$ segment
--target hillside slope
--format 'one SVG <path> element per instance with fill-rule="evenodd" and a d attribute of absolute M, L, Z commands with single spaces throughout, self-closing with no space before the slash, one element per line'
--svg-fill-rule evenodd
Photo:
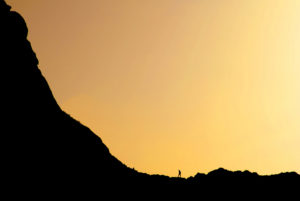
<path fill-rule="evenodd" d="M 3 118 L 2 122 L 1 143 L 3 157 L 2 163 L 7 177 L 13 181 L 35 181 L 43 184 L 52 182 L 79 185 L 85 185 L 87 181 L 98 184 L 117 183 L 126 184 L 130 183 L 141 184 L 195 184 L 199 186 L 211 188 L 229 186 L 241 187 L 254 185 L 259 186 L 274 184 L 285 184 L 289 181 L 298 182 L 300 177 L 297 173 L 286 173 L 270 176 L 260 176 L 255 173 L 237 171 L 233 172 L 222 169 L 215 170 L 207 174 L 198 174 L 187 179 L 181 178 L 172 178 L 161 175 L 150 175 L 138 172 L 128 167 L 110 154 L 109 150 L 99 137 L 86 127 L 61 110 L 54 97 L 46 81 L 38 67 L 38 60 L 27 38 L 28 30 L 24 19 L 16 12 L 11 11 L 9 6 L 2 0 L 0 0 L 0 55 L 1 77 L 1 100 L 2 108 L 1 113 Z"/>
<path fill-rule="evenodd" d="M 20 175 L 31 177 L 39 175 L 39 177 L 51 179 L 56 177 L 61 179 L 66 178 L 68 179 L 78 177 L 93 179 L 97 180 L 102 179 L 110 179 L 124 177 L 135 174 L 135 171 L 128 168 L 114 157 L 110 153 L 99 137 L 86 127 L 61 110 L 54 97 L 45 79 L 38 68 L 38 60 L 27 38 L 28 30 L 24 19 L 16 12 L 12 12 L 3 0 L 0 0 L 0 38 L 1 58 L 0 62 L 2 73 L 1 72 L 2 96 L 2 115 L 4 118 L 3 126 L 6 131 L 2 141 L 7 148 L 6 150 L 8 162 L 6 164 L 10 170 L 17 168 Z"/>

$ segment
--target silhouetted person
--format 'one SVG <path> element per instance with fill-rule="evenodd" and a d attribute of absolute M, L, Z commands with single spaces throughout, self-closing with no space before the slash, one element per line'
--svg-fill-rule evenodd
<path fill-rule="evenodd" d="M 181 178 L 181 172 L 182 171 L 178 170 L 178 177 Z"/>

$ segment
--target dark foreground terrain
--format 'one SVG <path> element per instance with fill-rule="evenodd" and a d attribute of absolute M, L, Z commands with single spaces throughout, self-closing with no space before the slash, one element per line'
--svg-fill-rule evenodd
<path fill-rule="evenodd" d="M 9 6 L 2 0 L 0 0 L 0 55 L 1 77 L 1 130 L 2 165 L 4 176 L 9 183 L 27 185 L 31 183 L 41 187 L 54 184 L 54 186 L 84 186 L 93 184 L 95 186 L 123 185 L 128 187 L 128 184 L 139 186 L 149 185 L 156 187 L 162 184 L 191 186 L 198 185 L 200 190 L 206 188 L 215 189 L 227 187 L 228 189 L 252 187 L 259 188 L 284 186 L 288 185 L 299 186 L 300 176 L 294 172 L 284 173 L 268 176 L 263 176 L 247 171 L 240 171 L 232 172 L 221 168 L 206 174 L 199 173 L 192 177 L 186 179 L 182 178 L 172 178 L 161 175 L 150 175 L 138 172 L 128 167 L 110 154 L 109 150 L 99 137 L 88 128 L 60 109 L 46 81 L 38 67 L 38 60 L 27 38 L 28 31 L 25 21 L 17 12 L 13 12 Z"/>

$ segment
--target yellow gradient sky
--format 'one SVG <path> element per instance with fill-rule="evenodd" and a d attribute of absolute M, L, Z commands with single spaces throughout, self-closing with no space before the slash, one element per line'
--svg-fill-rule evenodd
<path fill-rule="evenodd" d="M 58 102 L 65 111 L 89 127 L 100 136 L 113 155 L 129 166 L 143 172 L 175 176 L 180 168 L 184 177 L 192 176 L 198 172 L 208 172 L 219 167 L 223 167 L 232 170 L 245 170 L 256 171 L 261 174 L 271 174 L 286 171 L 300 171 L 300 0 L 294 0 L 50 0 L 7 0 L 25 19 L 29 28 L 29 38 L 40 62 L 39 67 L 46 78 Z"/>

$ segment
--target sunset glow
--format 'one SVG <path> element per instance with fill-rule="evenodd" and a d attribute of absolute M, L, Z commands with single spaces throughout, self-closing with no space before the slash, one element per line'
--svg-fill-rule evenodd
<path fill-rule="evenodd" d="M 39 67 L 47 80 L 55 97 L 62 109 L 95 132 L 109 148 L 111 153 L 128 166 L 142 172 L 175 176 L 180 168 L 183 177 L 188 177 L 200 172 L 207 172 L 220 167 L 232 170 L 246 170 L 255 171 L 261 174 L 272 174 L 287 171 L 300 171 L 300 0 L 253 0 L 249 1 L 233 0 L 53 0 L 5 0 L 10 5 L 23 16 L 29 29 L 29 39 L 40 63 Z"/>

